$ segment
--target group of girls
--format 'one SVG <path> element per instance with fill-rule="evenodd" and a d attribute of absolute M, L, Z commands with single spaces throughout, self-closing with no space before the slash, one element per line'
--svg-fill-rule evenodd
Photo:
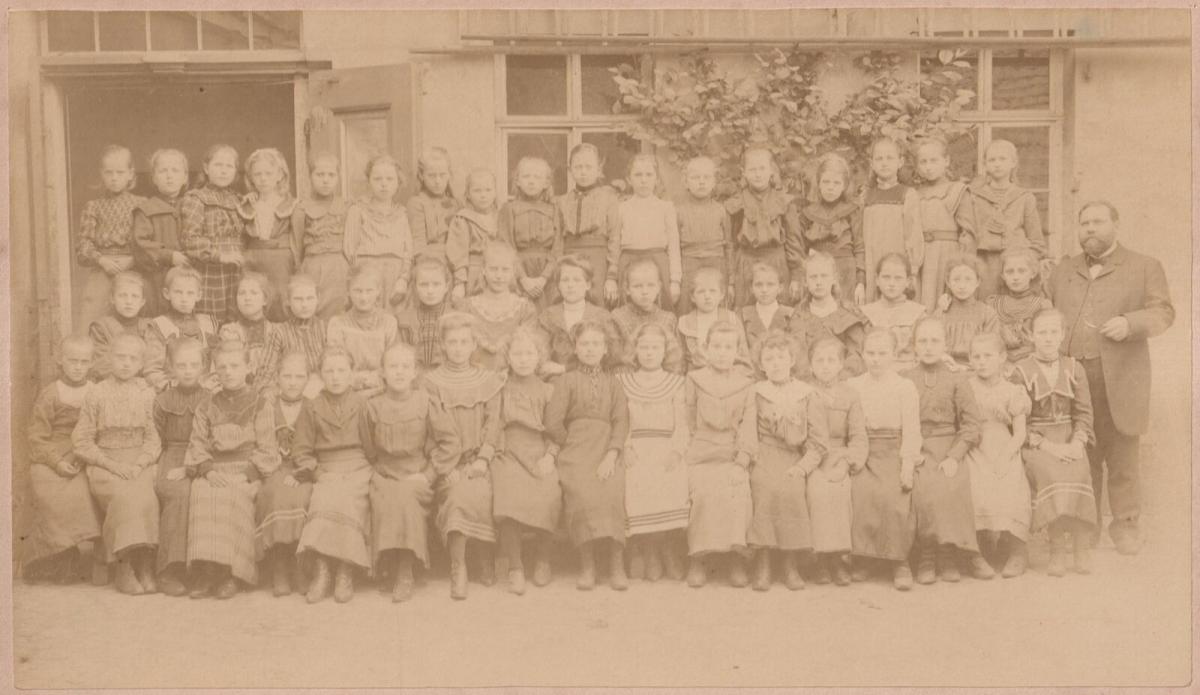
<path fill-rule="evenodd" d="M 376 156 L 365 169 L 370 193 L 349 205 L 341 199 L 337 158 L 315 157 L 308 199 L 291 198 L 287 163 L 276 150 L 258 150 L 246 159 L 247 196 L 233 193 L 239 157 L 228 145 L 209 149 L 200 186 L 185 192 L 187 159 L 174 150 L 151 157 L 156 199 L 132 197 L 133 163 L 128 149 L 110 146 L 101 159 L 106 198 L 87 203 L 78 246 L 89 292 L 105 292 L 105 312 L 61 345 L 61 379 L 42 390 L 30 424 L 31 480 L 39 520 L 31 541 L 31 576 L 76 577 L 91 543 L 94 581 L 106 583 L 110 567 L 122 592 L 230 598 L 269 570 L 274 594 L 350 600 L 356 576 L 371 575 L 399 602 L 411 598 L 416 570 L 430 567 L 429 521 L 449 558 L 451 596 L 466 598 L 470 557 L 482 584 L 492 584 L 500 564 L 514 594 L 526 593 L 525 550 L 531 550 L 533 585 L 550 583 L 553 542 L 564 536 L 579 551 L 578 589 L 593 589 L 600 560 L 612 589 L 665 576 L 701 587 L 718 559 L 732 585 L 769 589 L 776 558 L 786 587 L 865 580 L 873 569 L 886 569 L 897 589 L 958 578 L 962 567 L 980 579 L 1023 574 L 1029 533 L 1049 530 L 1051 575 L 1090 571 L 1089 540 L 1094 507 L 1084 446 L 1093 438 L 1087 383 L 1080 366 L 1060 354 L 1062 319 L 1039 292 L 1044 244 L 1031 195 L 1013 183 L 1016 150 L 1001 140 L 987 147 L 985 179 L 967 186 L 948 179 L 945 144 L 925 141 L 915 151 L 921 189 L 898 183 L 901 148 L 885 139 L 872 147 L 872 180 L 861 203 L 852 200 L 850 167 L 835 154 L 819 161 L 813 202 L 791 201 L 776 188 L 777 170 L 768 150 L 745 153 L 743 191 L 723 204 L 714 201 L 715 165 L 701 156 L 683 171 L 688 195 L 676 205 L 659 198 L 655 158 L 634 157 L 626 199 L 600 180 L 603 161 L 590 144 L 571 151 L 572 191 L 554 198 L 546 161 L 525 157 L 515 169 L 515 198 L 498 208 L 495 177 L 480 169 L 466 176 L 465 205 L 451 193 L 450 156 L 434 147 L 418 157 L 419 191 L 406 207 L 395 200 L 405 177 L 392 157 Z"/>

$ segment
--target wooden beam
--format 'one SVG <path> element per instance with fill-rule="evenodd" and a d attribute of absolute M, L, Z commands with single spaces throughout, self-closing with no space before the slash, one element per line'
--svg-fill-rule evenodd
<path fill-rule="evenodd" d="M 1191 46 L 1191 37 L 1186 35 L 1150 37 L 1092 38 L 1072 36 L 1023 37 L 1015 36 L 989 37 L 863 37 L 815 36 L 786 38 L 707 37 L 701 38 L 615 36 L 602 38 L 574 36 L 546 37 L 514 34 L 502 35 L 470 34 L 459 37 L 463 41 L 491 41 L 493 46 L 464 46 L 463 49 L 509 47 L 565 47 L 570 45 L 613 46 L 637 47 L 641 49 L 670 48 L 677 51 L 682 47 L 686 49 L 708 49 L 716 52 L 718 47 L 796 46 L 822 48 L 952 47 L 1119 48 L 1175 46 Z M 440 50 L 415 48 L 412 53 L 432 53 Z"/>

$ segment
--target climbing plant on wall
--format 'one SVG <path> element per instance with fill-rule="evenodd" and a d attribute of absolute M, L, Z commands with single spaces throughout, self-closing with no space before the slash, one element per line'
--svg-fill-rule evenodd
<path fill-rule="evenodd" d="M 815 157 L 830 151 L 840 151 L 851 160 L 861 177 L 866 172 L 868 146 L 876 137 L 889 136 L 907 146 L 920 137 L 937 136 L 951 140 L 970 127 L 954 119 L 970 98 L 968 64 L 954 51 L 940 51 L 936 65 L 915 79 L 906 79 L 899 73 L 903 60 L 899 54 L 877 51 L 854 57 L 854 65 L 865 73 L 865 84 L 832 112 L 817 83 L 830 62 L 826 54 L 801 51 L 798 47 L 788 51 L 776 49 L 765 55 L 756 55 L 754 68 L 735 76 L 721 66 L 712 55 L 702 52 L 685 55 L 678 66 L 660 70 L 653 81 L 644 81 L 631 70 L 613 70 L 622 97 L 618 109 L 638 116 L 628 127 L 633 136 L 654 146 L 677 166 L 694 156 L 707 155 L 718 161 L 719 173 L 718 195 L 731 193 L 739 180 L 740 154 L 749 146 L 765 146 L 775 153 L 786 189 L 802 194 Z"/>

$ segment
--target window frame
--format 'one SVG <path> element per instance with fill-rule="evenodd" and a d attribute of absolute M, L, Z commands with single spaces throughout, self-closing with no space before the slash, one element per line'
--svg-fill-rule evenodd
<path fill-rule="evenodd" d="M 247 47 L 234 49 L 205 49 L 203 41 L 203 13 L 208 12 L 228 11 L 226 10 L 195 10 L 196 48 L 183 50 L 167 49 L 155 49 L 152 41 L 151 14 L 158 12 L 176 12 L 185 10 L 165 9 L 167 10 L 143 10 L 143 17 L 145 40 L 145 50 L 106 50 L 101 46 L 100 21 L 101 11 L 90 11 L 92 22 L 92 49 L 85 51 L 50 51 L 48 14 L 42 16 L 39 47 L 42 56 L 111 55 L 154 53 L 169 54 L 173 53 L 196 54 L 203 53 L 234 52 L 295 51 L 304 49 L 304 12 L 300 10 L 273 10 L 265 9 L 233 10 L 246 13 L 247 23 Z M 292 49 L 255 48 L 254 43 L 255 34 L 254 29 L 255 13 L 268 11 L 294 12 L 299 22 L 297 29 L 297 47 Z M 90 12 L 86 10 L 63 10 L 61 11 Z M 138 10 L 123 10 L 134 12 Z"/>
<path fill-rule="evenodd" d="M 513 163 L 508 162 L 508 135 L 524 133 L 539 134 L 566 134 L 568 151 L 582 142 L 586 133 L 625 133 L 624 124 L 635 122 L 638 116 L 630 114 L 586 114 L 583 109 L 583 86 L 582 53 L 563 53 L 567 63 L 566 79 L 567 109 L 564 115 L 509 115 L 507 100 L 507 53 L 494 56 L 495 134 L 497 146 L 497 176 L 499 189 L 506 195 L 510 188 L 509 176 Z M 640 59 L 643 78 L 653 76 L 652 55 L 630 53 Z M 650 152 L 646 143 L 641 143 L 639 151 Z M 573 186 L 568 175 L 568 191 Z"/>

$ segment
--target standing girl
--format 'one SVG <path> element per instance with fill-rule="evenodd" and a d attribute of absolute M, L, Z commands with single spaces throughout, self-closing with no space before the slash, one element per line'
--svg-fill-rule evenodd
<path fill-rule="evenodd" d="M 106 313 L 108 299 L 111 292 L 111 277 L 121 272 L 132 270 L 134 264 L 132 215 L 143 199 L 130 193 L 136 184 L 136 175 L 131 150 L 121 145 L 109 145 L 102 150 L 100 161 L 100 175 L 105 192 L 104 197 L 87 201 L 83 209 L 76 250 L 78 261 L 85 269 L 80 309 L 76 325 L 86 326 Z"/>
<path fill-rule="evenodd" d="M 100 520 L 88 487 L 88 478 L 83 473 L 83 463 L 72 451 L 72 432 L 78 421 L 82 404 L 91 387 L 87 377 L 93 363 L 93 349 L 90 339 L 80 336 L 63 339 L 60 352 L 60 378 L 42 389 L 35 402 L 26 431 L 29 445 L 29 475 L 35 522 L 28 542 L 24 575 L 28 579 L 44 570 L 57 569 L 60 581 L 74 581 L 82 561 L 80 549 L 85 542 L 92 541 L 94 549 L 101 536 Z"/>
<path fill-rule="evenodd" d="M 467 298 L 462 305 L 462 309 L 476 318 L 475 333 L 477 344 L 475 362 L 485 369 L 502 369 L 503 365 L 500 353 L 503 340 L 518 326 L 532 326 L 537 319 L 537 310 L 529 300 L 513 292 L 512 285 L 517 257 L 511 246 L 501 243 L 495 243 L 487 247 L 483 256 L 486 288 L 480 294 Z"/>
<path fill-rule="evenodd" d="M 154 486 L 161 443 L 153 418 L 154 390 L 138 377 L 146 349 L 145 342 L 137 335 L 122 334 L 111 345 L 112 374 L 106 380 L 93 386 L 84 396 L 79 419 L 71 436 L 75 457 L 85 463 L 90 490 L 103 515 L 102 538 L 106 564 L 119 560 L 115 585 L 120 592 L 133 595 L 158 592 L 155 574 L 155 552 L 159 539 L 159 508 Z"/>
<path fill-rule="evenodd" d="M 624 285 L 623 290 L 626 301 L 612 311 L 612 318 L 622 339 L 622 349 L 619 358 L 622 364 L 636 369 L 635 357 L 631 338 L 643 325 L 650 324 L 658 325 L 669 336 L 663 368 L 671 372 L 682 372 L 684 368 L 684 357 L 677 330 L 677 320 L 676 315 L 663 309 L 659 301 L 662 285 L 657 265 L 650 259 L 638 259 L 629 265 L 623 279 Z"/>
<path fill-rule="evenodd" d="M 593 281 L 591 266 L 584 257 L 571 255 L 561 259 L 557 265 L 557 286 L 560 302 L 542 311 L 538 318 L 538 326 L 548 339 L 549 353 L 545 362 L 541 365 L 540 373 L 546 376 L 556 376 L 565 373 L 574 356 L 574 347 L 571 332 L 575 325 L 584 320 L 603 324 L 610 333 L 610 341 L 617 346 L 621 344 L 620 332 L 612 316 L 605 310 L 587 301 L 587 297 Z"/>
<path fill-rule="evenodd" d="M 485 247 L 499 238 L 495 175 L 489 169 L 474 169 L 466 176 L 465 187 L 466 205 L 457 211 L 450 220 L 446 246 L 446 257 L 453 276 L 452 298 L 461 300 L 468 294 L 474 294 L 483 289 L 482 270 L 482 254 Z"/>
<path fill-rule="evenodd" d="M 980 263 L 972 256 L 960 255 L 947 262 L 947 287 L 950 296 L 944 296 L 939 300 L 939 309 L 933 315 L 942 319 L 945 329 L 947 354 L 964 370 L 969 364 L 970 341 L 979 333 L 999 332 L 999 320 L 995 310 L 976 297 L 980 279 Z"/>
<path fill-rule="evenodd" d="M 553 289 L 548 284 L 554 276 L 557 258 L 562 257 L 563 243 L 553 199 L 550 165 L 542 158 L 524 157 L 519 161 L 515 172 L 516 178 L 515 197 L 500 209 L 497 238 L 517 251 L 516 276 L 521 292 L 542 310 L 553 300 Z"/>
<path fill-rule="evenodd" d="M 735 360 L 738 370 L 749 375 L 755 372 L 750 356 L 749 349 L 742 324 L 735 312 L 722 307 L 725 284 L 720 272 L 714 268 L 701 268 L 693 280 L 693 311 L 679 319 L 678 332 L 683 350 L 683 366 L 686 371 L 700 369 L 706 365 L 707 352 L 703 348 L 705 337 L 714 325 L 720 322 L 727 322 L 733 325 L 739 336 Z"/>
<path fill-rule="evenodd" d="M 445 148 L 435 146 L 424 149 L 417 158 L 417 177 L 420 190 L 408 201 L 407 212 L 413 245 L 413 255 L 431 255 L 448 262 L 447 247 L 451 219 L 462 206 L 451 190 L 452 169 L 449 153 Z"/>
<path fill-rule="evenodd" d="M 218 144 L 209 148 L 204 157 L 202 185 L 185 193 L 180 204 L 181 228 L 180 232 L 185 254 L 201 278 L 200 298 L 195 312 L 210 316 L 219 323 L 237 319 L 234 313 L 237 285 L 244 262 L 244 223 L 238 212 L 239 199 L 232 188 L 238 172 L 238 152 L 230 145 Z"/>
<path fill-rule="evenodd" d="M 919 366 L 902 374 L 913 382 L 919 395 L 923 461 L 913 489 L 912 508 L 916 526 L 916 544 L 918 548 L 917 583 L 930 584 L 938 580 L 954 582 L 959 580 L 958 562 L 960 553 L 968 558 L 975 578 L 990 579 L 994 574 L 978 552 L 971 493 L 971 470 L 965 463 L 966 453 L 980 442 L 978 412 L 966 375 L 949 369 L 945 359 L 945 328 L 938 319 L 926 319 L 919 322 L 913 332 Z"/>
<path fill-rule="evenodd" d="M 238 284 L 236 298 L 238 318 L 235 322 L 226 323 L 218 331 L 218 342 L 238 341 L 244 345 L 250 358 L 250 382 L 260 390 L 274 382 L 270 381 L 259 381 L 256 376 L 262 372 L 263 361 L 267 343 L 279 329 L 279 324 L 267 320 L 265 313 L 268 306 L 274 304 L 274 289 L 266 275 L 255 271 L 246 270 Z"/>
<path fill-rule="evenodd" d="M 413 294 L 417 300 L 400 310 L 396 316 L 399 339 L 414 348 L 418 369 L 424 372 L 443 364 L 444 358 L 438 324 L 450 307 L 450 284 L 452 280 L 449 268 L 439 259 L 427 255 L 416 259 L 412 273 Z"/>
<path fill-rule="evenodd" d="M 297 202 L 290 192 L 290 171 L 282 153 L 272 147 L 256 150 L 247 157 L 244 167 L 251 191 L 240 201 L 239 212 L 244 221 L 246 236 L 245 248 L 246 268 L 264 273 L 275 290 L 274 297 L 278 297 L 301 260 L 300 238 L 292 224 Z M 285 317 L 282 302 L 277 300 L 269 304 L 267 312 L 272 321 L 282 321 Z"/>
<path fill-rule="evenodd" d="M 899 347 L 896 358 L 896 370 L 903 370 L 915 366 L 916 362 L 912 346 L 912 332 L 916 322 L 926 314 L 926 308 L 921 304 L 907 298 L 906 293 L 911 284 L 912 276 L 908 258 L 901 254 L 891 253 L 880 259 L 876 269 L 876 286 L 879 292 L 879 299 L 862 306 L 861 311 L 873 327 L 882 327 L 892 331 Z"/>
<path fill-rule="evenodd" d="M 598 148 L 590 143 L 582 143 L 572 148 L 568 160 L 569 171 L 574 185 L 573 189 L 554 199 L 562 235 L 562 253 L 583 255 L 591 264 L 597 280 L 588 298 L 593 304 L 614 306 L 619 299 L 618 270 L 620 234 L 617 191 L 601 180 L 604 163 Z"/>
<path fill-rule="evenodd" d="M 300 481 L 293 457 L 296 424 L 304 401 L 304 389 L 309 380 L 308 361 L 303 353 L 289 352 L 281 359 L 278 372 L 277 395 L 272 405 L 275 436 L 281 461 L 279 468 L 265 480 L 256 498 L 256 518 L 255 541 L 256 555 L 259 559 L 268 558 L 274 594 L 277 598 L 303 589 L 304 581 L 294 554 L 302 533 L 313 487 L 310 480 Z"/>
<path fill-rule="evenodd" d="M 779 304 L 778 299 L 781 289 L 779 273 L 775 267 L 764 263 L 757 263 L 752 267 L 751 289 L 755 298 L 755 303 L 741 308 L 738 312 L 740 321 L 744 328 L 751 354 L 757 354 L 758 347 L 767 334 L 776 330 L 782 331 L 786 329 L 793 313 L 793 308 Z"/>
<path fill-rule="evenodd" d="M 980 297 L 985 299 L 999 291 L 1001 284 L 1001 252 L 1015 246 L 1028 246 L 1041 259 L 1046 256 L 1047 249 L 1035 195 L 1015 182 L 1015 174 L 1018 164 L 1018 153 L 1013 143 L 1005 140 L 991 141 L 985 151 L 985 176 L 967 186 L 970 225 L 973 230 L 981 269 Z"/>
<path fill-rule="evenodd" d="M 807 479 L 813 476 L 829 448 L 826 414 L 823 401 L 808 384 L 794 379 L 792 375 L 794 343 L 785 332 L 778 331 L 768 334 L 763 340 L 759 355 L 760 369 L 767 378 L 755 385 L 759 452 L 749 475 L 753 505 L 753 520 L 747 534 L 747 542 L 756 552 L 753 589 L 764 592 L 770 588 L 772 550 L 782 555 L 787 589 L 794 590 L 805 588 L 798 569 L 799 554 L 812 549 L 809 509 L 807 505 Z"/>
<path fill-rule="evenodd" d="M 863 343 L 867 321 L 859 311 L 840 302 L 836 266 L 833 258 L 823 253 L 815 252 L 809 255 L 805 270 L 806 300 L 793 311 L 789 319 L 787 331 L 797 342 L 802 359 L 796 359 L 795 372 L 799 378 L 806 379 L 812 374 L 807 361 L 807 353 L 810 346 L 822 337 L 837 337 L 846 347 L 845 368 L 849 375 L 861 374 L 864 368 L 862 362 Z"/>
<path fill-rule="evenodd" d="M 796 197 L 789 205 L 786 220 L 788 224 L 788 250 L 790 262 L 794 267 L 802 267 L 809 253 L 815 251 L 828 254 L 834 259 L 837 271 L 838 284 L 856 305 L 862 305 L 865 294 L 866 273 L 861 208 L 854 200 L 853 180 L 848 162 L 835 152 L 821 157 L 816 170 L 816 197 L 810 202 Z M 798 303 L 803 291 L 803 277 L 797 274 L 791 278 L 790 295 Z"/>
<path fill-rule="evenodd" d="M 184 466 L 196 411 L 209 393 L 199 384 L 206 367 L 206 347 L 195 339 L 186 338 L 169 345 L 167 355 L 175 382 L 156 397 L 153 411 L 154 421 L 162 443 L 162 452 L 159 458 L 155 487 L 160 502 L 159 541 L 156 566 L 158 585 L 165 595 L 181 596 L 189 592 L 186 578 L 190 501 L 192 481 L 188 474 L 196 472 Z"/>
<path fill-rule="evenodd" d="M 325 322 L 315 315 L 319 302 L 315 280 L 308 275 L 298 274 L 292 276 L 287 287 L 289 320 L 277 325 L 277 329 L 268 335 L 264 348 L 263 356 L 255 382 L 261 384 L 270 383 L 278 372 L 283 356 L 294 351 L 306 356 L 306 371 L 310 376 L 304 391 L 306 397 L 313 397 L 320 391 L 321 383 L 318 372 L 322 352 L 325 347 Z"/>
<path fill-rule="evenodd" d="M 1031 402 L 1024 388 L 1005 379 L 1004 369 L 1007 364 L 1002 342 L 997 334 L 982 334 L 974 338 L 971 345 L 971 361 L 974 373 L 969 382 L 980 413 L 981 441 L 968 454 L 976 532 L 985 556 L 995 560 L 992 565 L 1003 565 L 1002 576 L 1009 578 L 1023 575 L 1026 565 L 1025 545 L 1028 537 L 1031 512 L 1030 489 L 1020 454 L 1026 438 L 1026 420 L 1031 408 Z"/>
<path fill-rule="evenodd" d="M 372 471 L 368 460 L 376 457 L 367 416 L 367 402 L 352 389 L 354 365 L 349 353 L 343 348 L 331 346 L 323 352 L 319 366 L 324 389 L 314 398 L 304 402 L 297 420 L 293 451 L 294 462 L 302 477 L 314 480 L 307 517 L 298 543 L 297 554 L 312 553 L 314 573 L 307 595 L 308 603 L 318 603 L 328 594 L 331 581 L 331 564 L 335 566 L 334 597 L 339 604 L 353 599 L 355 569 L 369 570 L 372 565 L 367 543 L 370 522 L 368 494 Z"/>
<path fill-rule="evenodd" d="M 890 253 L 898 253 L 906 255 L 914 272 L 922 266 L 924 254 L 924 239 L 919 196 L 912 188 L 899 182 L 898 174 L 903 158 L 900 145 L 889 137 L 875 140 L 871 148 L 871 161 L 872 175 L 864 197 L 862 220 L 865 268 L 875 268 L 882 257 Z M 868 274 L 864 302 L 870 302 L 878 298 L 873 276 Z"/>
<path fill-rule="evenodd" d="M 742 340 L 739 326 L 723 319 L 709 327 L 704 345 L 706 365 L 687 374 L 685 397 L 689 430 L 693 434 L 684 459 L 688 467 L 690 506 L 688 533 L 689 558 L 688 585 L 696 589 L 707 582 L 706 557 L 719 553 L 728 555 L 730 585 L 744 588 L 748 582 L 745 564 L 748 531 L 752 522 L 752 503 L 748 470 L 758 451 L 756 397 L 753 378 L 734 368 Z"/>
<path fill-rule="evenodd" d="M 828 583 L 831 577 L 838 586 L 847 586 L 851 580 L 844 558 L 851 551 L 852 519 L 851 476 L 861 473 L 868 456 L 868 437 L 861 403 L 857 392 L 840 379 L 846 347 L 839 340 L 830 337 L 820 339 L 810 347 L 809 355 L 816 397 L 824 404 L 828 420 L 829 449 L 818 470 L 807 477 L 807 498 L 811 521 L 813 549 L 817 557 L 814 580 L 818 584 Z"/>
<path fill-rule="evenodd" d="M 489 587 L 495 580 L 493 544 L 496 540 L 493 519 L 493 497 L 489 466 L 496 454 L 502 424 L 500 420 L 501 390 L 506 380 L 500 372 L 482 369 L 471 362 L 476 349 L 475 317 L 459 312 L 450 312 L 439 321 L 439 331 L 445 357 L 443 364 L 423 376 L 422 385 L 431 397 L 432 421 L 434 447 L 430 454 L 434 469 L 439 477 L 437 488 L 437 525 L 450 556 L 450 597 L 461 600 L 466 598 L 468 577 L 466 561 L 468 540 L 474 541 L 479 557 L 481 583 Z"/>
<path fill-rule="evenodd" d="M 865 581 L 869 575 L 869 563 L 881 563 L 888 566 L 896 589 L 906 591 L 912 588 L 913 578 L 907 561 L 914 534 L 914 518 L 910 510 L 915 468 L 921 459 L 922 442 L 919 397 L 914 383 L 893 372 L 892 365 L 896 348 L 894 335 L 885 329 L 871 329 L 864 338 L 863 357 L 868 372 L 848 380 L 848 385 L 858 393 L 863 410 L 869 441 L 867 460 L 862 470 L 852 477 L 852 552 L 855 557 L 852 580 Z"/>
<path fill-rule="evenodd" d="M 399 304 L 406 297 L 409 273 L 413 257 L 413 239 L 405 209 L 397 200 L 398 192 L 405 182 L 398 162 L 388 155 L 382 154 L 371 158 L 365 170 L 371 193 L 354 202 L 348 209 L 343 242 L 346 259 L 352 267 L 359 261 L 372 261 L 380 267 L 383 283 L 383 306 Z"/>
<path fill-rule="evenodd" d="M 668 577 L 675 580 L 683 579 L 683 571 L 675 548 L 687 527 L 689 509 L 687 468 L 683 463 L 689 440 L 683 376 L 663 370 L 663 364 L 669 337 L 661 327 L 654 324 L 643 324 L 631 339 L 635 360 L 635 370 L 619 375 L 629 408 L 629 434 L 622 457 L 626 477 L 625 502 L 630 550 L 630 573 L 633 578 L 655 581 L 663 576 L 664 566 Z"/>
<path fill-rule="evenodd" d="M 137 270 L 146 278 L 147 316 L 157 316 L 163 303 L 161 292 L 166 271 L 175 266 L 188 265 L 189 261 L 182 251 L 180 240 L 180 207 L 183 191 L 188 182 L 188 164 L 186 155 L 175 149 L 155 150 L 150 159 L 151 177 L 156 190 L 154 197 L 143 199 L 133 211 L 132 229 L 133 239 L 132 251 Z"/>
<path fill-rule="evenodd" d="M 970 217 L 966 213 L 970 206 L 965 204 L 966 184 L 947 178 L 950 161 L 946 143 L 938 139 L 927 139 L 920 143 L 915 152 L 917 173 L 923 183 L 918 189 L 924 237 L 924 259 L 920 280 L 918 298 L 928 312 L 934 312 L 939 297 L 944 290 L 948 261 L 957 254 L 974 252 L 975 242 Z"/>
<path fill-rule="evenodd" d="M 352 267 L 347 279 L 347 292 L 352 307 L 329 321 L 326 333 L 326 345 L 343 347 L 349 354 L 355 366 L 352 378 L 352 388 L 366 399 L 383 390 L 382 367 L 383 356 L 388 347 L 397 342 L 399 332 L 396 318 L 382 308 L 380 299 L 383 282 L 379 268 L 369 262 Z"/>
<path fill-rule="evenodd" d="M 986 303 L 996 312 L 999 323 L 999 333 L 1003 339 L 1010 364 L 1019 362 L 1033 352 L 1032 329 L 1032 319 L 1039 312 L 1053 307 L 1051 301 L 1040 292 L 1039 262 L 1036 255 L 1030 248 L 1018 246 L 1008 249 L 1001 253 L 1001 259 L 1003 287 L 1000 292 L 987 298 Z"/>
<path fill-rule="evenodd" d="M 190 492 L 187 549 L 188 566 L 196 575 L 191 594 L 191 598 L 202 598 L 214 592 L 218 599 L 229 599 L 238 592 L 240 581 L 251 587 L 257 583 L 258 575 L 254 540 L 255 520 L 255 498 L 263 478 L 272 474 L 279 466 L 279 452 L 275 437 L 274 413 L 269 397 L 248 386 L 249 358 L 245 345 L 229 341 L 218 348 L 213 360 L 221 389 L 197 406 L 184 465 L 193 481 Z"/>
<path fill-rule="evenodd" d="M 580 322 L 572 331 L 576 350 L 577 368 L 563 375 L 556 384 L 545 414 L 545 431 L 559 448 L 558 467 L 563 492 L 566 530 L 573 545 L 579 550 L 581 567 L 576 588 L 591 591 L 596 581 L 595 554 L 597 550 L 608 550 L 610 586 L 615 590 L 625 590 L 628 586 L 623 550 L 626 534 L 624 465 L 617 465 L 629 431 L 629 414 L 623 389 L 617 379 L 605 369 L 604 360 L 612 353 L 604 326 L 590 322 Z"/>
<path fill-rule="evenodd" d="M 368 419 L 377 455 L 369 489 L 371 508 L 371 556 L 378 576 L 382 577 L 386 567 L 393 573 L 392 602 L 406 602 L 412 595 L 414 561 L 423 568 L 429 565 L 427 521 L 433 500 L 433 483 L 436 476 L 428 455 L 433 446 L 429 423 L 430 397 L 426 392 L 412 389 L 417 372 L 414 351 L 409 345 L 398 344 L 389 347 L 382 358 L 386 391 L 371 400 L 368 406 Z"/>
<path fill-rule="evenodd" d="M 507 343 L 505 357 L 511 371 L 501 393 L 500 417 L 503 428 L 499 441 L 498 452 L 491 464 L 493 487 L 493 514 L 498 527 L 500 550 L 508 565 L 508 590 L 520 596 L 525 590 L 525 575 L 522 554 L 522 535 L 531 532 L 535 537 L 536 561 L 532 580 L 536 586 L 545 586 L 551 579 L 550 554 L 553 534 L 558 529 L 562 506 L 562 495 L 555 462 L 559 449 L 546 432 L 545 411 L 554 388 L 537 377 L 539 363 L 543 360 L 542 342 L 534 332 L 520 327 Z"/>
<path fill-rule="evenodd" d="M 731 219 L 735 248 L 735 266 L 730 281 L 734 307 L 739 308 L 748 305 L 753 299 L 750 287 L 751 269 L 755 263 L 762 262 L 777 268 L 783 285 L 789 288 L 793 271 L 798 276 L 802 271 L 797 258 L 788 259 L 785 246 L 788 237 L 784 220 L 790 199 L 779 187 L 778 169 L 772 151 L 762 148 L 749 148 L 742 155 L 743 188 L 725 203 Z M 784 297 L 789 303 L 798 298 Z"/>
<path fill-rule="evenodd" d="M 679 227 L 682 284 L 679 299 L 675 306 L 675 313 L 681 316 L 691 311 L 691 280 L 701 267 L 712 267 L 721 271 L 723 277 L 729 277 L 733 266 L 733 239 L 730 216 L 724 206 L 712 198 L 716 183 L 716 164 L 710 157 L 697 157 L 688 161 L 684 171 L 684 184 L 688 194 L 676 201 L 676 211 Z"/>
<path fill-rule="evenodd" d="M 680 257 L 679 229 L 674 204 L 658 197 L 659 176 L 657 158 L 653 155 L 644 153 L 633 156 L 629 167 L 628 178 L 634 194 L 619 204 L 620 242 L 619 277 L 623 278 L 628 267 L 634 260 L 644 258 L 652 260 L 658 268 L 660 276 L 669 279 L 668 305 L 673 307 L 679 299 L 682 275 Z"/>
<path fill-rule="evenodd" d="M 1055 309 L 1041 311 L 1033 319 L 1034 354 L 1017 364 L 1015 376 L 1032 400 L 1026 442 L 1022 454 L 1034 494 L 1031 529 L 1036 532 L 1048 527 L 1050 539 L 1050 557 L 1047 574 L 1060 578 L 1067 570 L 1067 557 L 1073 541 L 1075 571 L 1084 574 L 1091 572 L 1090 538 L 1095 529 L 1095 503 L 1085 446 L 1094 442 L 1093 412 L 1087 379 L 1083 367 L 1072 358 L 1059 355 L 1064 334 L 1063 315 Z"/>
<path fill-rule="evenodd" d="M 344 252 L 344 233 L 348 210 L 346 202 L 338 193 L 340 176 L 338 159 L 334 154 L 317 154 L 312 160 L 310 174 L 310 196 L 298 204 L 293 219 L 294 233 L 300 244 L 302 260 L 299 271 L 311 277 L 316 283 L 320 299 L 317 314 L 326 321 L 344 309 L 346 301 L 345 293 L 348 265 Z"/>

